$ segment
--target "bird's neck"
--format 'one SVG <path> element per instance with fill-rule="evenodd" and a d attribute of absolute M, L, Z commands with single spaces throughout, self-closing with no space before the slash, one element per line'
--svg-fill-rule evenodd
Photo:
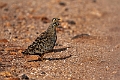
<path fill-rule="evenodd" d="M 55 35 L 53 34 L 56 34 L 56 26 L 52 26 L 54 25 L 52 23 L 49 27 L 48 26 L 47 33 Z"/>

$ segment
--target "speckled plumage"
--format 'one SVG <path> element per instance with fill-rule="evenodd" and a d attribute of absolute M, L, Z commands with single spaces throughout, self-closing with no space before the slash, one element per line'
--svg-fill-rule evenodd
<path fill-rule="evenodd" d="M 38 54 L 41 58 L 42 61 L 43 59 L 44 54 L 50 51 L 54 48 L 57 38 L 56 31 L 56 27 L 60 26 L 59 25 L 59 20 L 61 20 L 57 18 L 53 18 L 52 21 L 52 22 L 46 31 L 40 34 L 40 36 L 36 38 L 36 40 L 29 46 L 28 47 L 25 51 L 21 52 L 24 54 L 32 54 L 30 55 Z"/>

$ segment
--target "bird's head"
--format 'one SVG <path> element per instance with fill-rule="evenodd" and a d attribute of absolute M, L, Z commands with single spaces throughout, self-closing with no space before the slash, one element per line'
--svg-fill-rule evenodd
<path fill-rule="evenodd" d="M 60 24 L 59 20 L 60 22 L 60 19 L 58 18 L 53 18 L 52 21 L 54 27 L 58 27 Z"/>
<path fill-rule="evenodd" d="M 49 32 L 52 33 L 53 31 L 53 34 L 55 30 L 56 32 L 56 27 L 59 27 L 60 23 L 59 19 L 60 20 L 59 18 L 54 18 L 53 17 L 52 22 L 48 28 L 47 30 L 48 34 Z"/>
<path fill-rule="evenodd" d="M 55 22 L 59 22 L 60 19 L 58 18 L 53 18 L 52 20 L 53 24 Z"/>

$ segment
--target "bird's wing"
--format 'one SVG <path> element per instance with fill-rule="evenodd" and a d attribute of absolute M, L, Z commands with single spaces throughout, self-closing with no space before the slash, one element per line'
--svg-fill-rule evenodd
<path fill-rule="evenodd" d="M 48 33 L 45 32 L 41 33 L 39 37 L 36 38 L 34 42 L 29 46 L 34 49 L 35 47 L 36 49 L 36 46 L 40 44 L 42 41 L 43 40 L 47 38 L 47 34 Z"/>
<path fill-rule="evenodd" d="M 35 41 L 40 40 L 47 38 L 47 32 L 46 31 L 42 33 L 41 32 L 40 36 L 35 39 Z"/>
<path fill-rule="evenodd" d="M 42 33 L 41 33 L 39 37 L 37 37 L 33 43 L 29 46 L 28 47 L 23 53 L 27 53 L 34 54 L 35 51 L 40 44 L 44 42 L 43 41 L 47 38 L 47 34 L 48 33 L 44 32 Z"/>

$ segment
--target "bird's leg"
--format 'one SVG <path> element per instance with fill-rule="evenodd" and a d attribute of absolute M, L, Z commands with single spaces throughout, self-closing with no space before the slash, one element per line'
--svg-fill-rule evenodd
<path fill-rule="evenodd" d="M 42 54 L 41 57 L 41 61 L 45 60 L 43 58 L 44 54 Z"/>
<path fill-rule="evenodd" d="M 40 58 L 38 60 L 44 61 L 43 56 L 45 55 L 43 54 L 38 56 L 40 56 Z"/>

